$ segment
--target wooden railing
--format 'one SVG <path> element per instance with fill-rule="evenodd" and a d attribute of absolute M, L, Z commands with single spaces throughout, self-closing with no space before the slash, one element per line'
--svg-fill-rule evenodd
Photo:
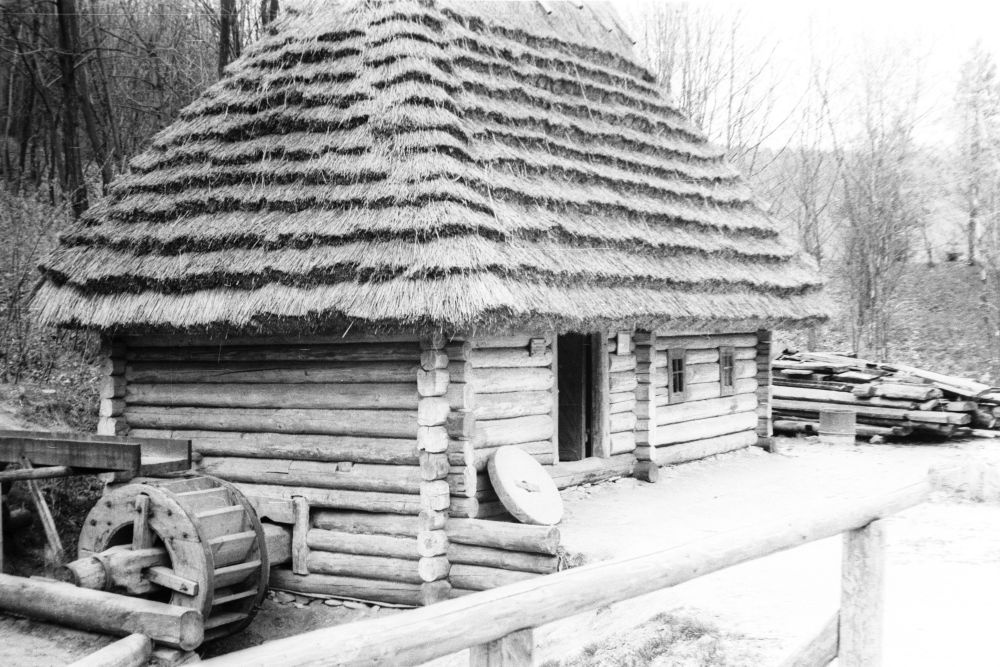
<path fill-rule="evenodd" d="M 533 664 L 533 629 L 570 616 L 667 588 L 731 566 L 814 541 L 844 533 L 841 608 L 835 617 L 784 665 L 823 665 L 838 657 L 841 667 L 878 666 L 881 654 L 884 533 L 881 519 L 925 501 L 931 488 L 927 478 L 864 496 L 848 495 L 783 520 L 765 519 L 749 527 L 661 551 L 601 562 L 379 619 L 320 629 L 267 643 L 204 662 L 206 667 L 292 665 L 414 665 L 470 648 L 470 664 L 477 667 Z"/>

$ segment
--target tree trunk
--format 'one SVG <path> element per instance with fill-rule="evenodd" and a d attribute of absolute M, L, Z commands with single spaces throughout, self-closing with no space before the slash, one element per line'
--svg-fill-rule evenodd
<path fill-rule="evenodd" d="M 58 31 L 59 63 L 63 94 L 63 122 L 62 135 L 64 167 L 64 190 L 69 199 L 74 217 L 79 217 L 88 207 L 86 187 L 83 178 L 81 160 L 77 143 L 77 116 L 78 98 L 76 84 L 76 68 L 77 44 L 75 38 L 77 31 L 77 13 L 75 0 L 56 0 Z"/>
<path fill-rule="evenodd" d="M 260 9 L 261 24 L 264 28 L 276 19 L 279 9 L 279 0 L 261 0 Z"/>
<path fill-rule="evenodd" d="M 231 62 L 232 56 L 238 50 L 239 46 L 232 43 L 234 37 L 238 38 L 238 33 L 236 28 L 237 14 L 235 0 L 220 0 L 219 45 L 218 76 L 222 77 L 226 66 Z"/>

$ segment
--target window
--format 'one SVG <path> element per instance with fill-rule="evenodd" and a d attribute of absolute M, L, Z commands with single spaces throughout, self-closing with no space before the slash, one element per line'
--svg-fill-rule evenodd
<path fill-rule="evenodd" d="M 735 376 L 734 347 L 719 347 L 720 369 L 721 391 L 721 395 L 730 395 L 734 394 Z"/>
<path fill-rule="evenodd" d="M 668 368 L 669 372 L 668 385 L 668 403 L 676 403 L 684 401 L 686 397 L 687 387 L 685 349 L 670 349 L 667 351 L 668 357 Z"/>

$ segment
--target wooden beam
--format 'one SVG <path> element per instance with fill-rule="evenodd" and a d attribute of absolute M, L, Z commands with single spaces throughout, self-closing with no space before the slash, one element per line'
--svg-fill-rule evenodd
<path fill-rule="evenodd" d="M 41 579 L 32 579 L 0 574 L 0 609 L 33 618 L 81 629 L 121 636 L 137 633 L 145 634 L 155 641 L 169 646 L 190 650 L 201 644 L 204 635 L 202 614 L 192 609 L 139 598 L 77 587 L 71 584 Z"/>
<path fill-rule="evenodd" d="M 611 455 L 610 438 L 610 406 L 609 398 L 610 388 L 609 365 L 609 344 L 607 336 L 603 334 L 597 334 L 592 337 L 592 421 L 591 425 L 592 447 L 593 456 L 605 458 Z"/>
<path fill-rule="evenodd" d="M 843 547 L 841 601 L 841 610 L 839 618 L 839 649 L 838 664 L 842 667 L 863 667 L 882 664 L 882 647 L 884 604 L 885 526 L 883 521 L 875 520 L 866 525 L 845 533 Z"/>
<path fill-rule="evenodd" d="M 11 482 L 65 477 L 78 474 L 75 469 L 67 466 L 45 466 L 47 467 L 37 468 L 13 470 L 4 471 L 0 472 L 0 482 Z"/>
<path fill-rule="evenodd" d="M 55 522 L 43 493 L 36 480 L 30 479 L 25 481 L 42 524 L 50 551 L 49 557 L 51 562 L 58 563 L 62 561 L 64 550 Z M 22 467 L 29 470 L 33 468 L 31 463 L 27 458 L 22 458 L 21 463 Z"/>
<path fill-rule="evenodd" d="M 531 667 L 533 663 L 533 651 L 534 647 L 533 630 L 530 628 L 514 632 L 502 638 L 480 645 L 471 647 L 469 657 L 469 667 Z"/>
<path fill-rule="evenodd" d="M 474 594 L 403 614 L 321 629 L 281 639 L 206 661 L 204 667 L 217 667 L 268 664 L 300 665 L 317 663 L 350 665 L 371 664 L 419 664 L 474 646 L 491 642 L 529 627 L 534 627 L 683 583 L 721 569 L 855 529 L 925 501 L 931 489 L 926 475 L 910 482 L 870 492 L 852 494 L 790 516 L 764 517 L 743 529 L 714 535 L 665 550 L 596 563 Z"/>
<path fill-rule="evenodd" d="M 301 496 L 292 496 L 294 523 L 292 529 L 292 573 L 302 575 L 310 574 L 307 563 L 310 550 L 308 544 L 308 535 L 310 528 L 310 508 L 308 500 Z"/>
<path fill-rule="evenodd" d="M 36 465 L 51 466 L 65 466 L 104 471 L 109 470 L 139 472 L 141 453 L 139 443 L 125 444 L 119 439 L 108 437 L 81 437 L 74 434 L 0 431 L 0 461 L 13 462 L 26 458 Z"/>
<path fill-rule="evenodd" d="M 153 643 L 149 637 L 140 633 L 134 633 L 107 646 L 71 664 L 70 667 L 141 667 L 147 664 L 152 653 Z"/>
<path fill-rule="evenodd" d="M 552 402 L 551 415 L 554 426 L 551 442 L 554 462 L 559 463 L 559 402 L 558 361 L 558 337 L 553 333 L 551 348 L 551 365 L 552 373 L 555 378 L 551 390 Z"/>

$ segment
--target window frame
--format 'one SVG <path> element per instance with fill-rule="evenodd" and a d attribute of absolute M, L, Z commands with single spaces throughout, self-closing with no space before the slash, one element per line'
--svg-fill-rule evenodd
<path fill-rule="evenodd" d="M 686 354 L 686 348 L 669 348 L 667 351 L 667 378 L 668 404 L 672 404 L 684 402 L 687 398 L 688 394 L 688 385 Z M 679 391 L 675 385 L 675 378 L 679 377 L 681 385 Z M 676 371 L 674 366 L 675 362 L 679 362 L 680 368 Z"/>
<path fill-rule="evenodd" d="M 722 396 L 728 396 L 735 394 L 735 350 L 733 346 L 719 346 L 720 387 Z M 728 360 L 728 381 L 727 378 L 727 358 Z"/>

